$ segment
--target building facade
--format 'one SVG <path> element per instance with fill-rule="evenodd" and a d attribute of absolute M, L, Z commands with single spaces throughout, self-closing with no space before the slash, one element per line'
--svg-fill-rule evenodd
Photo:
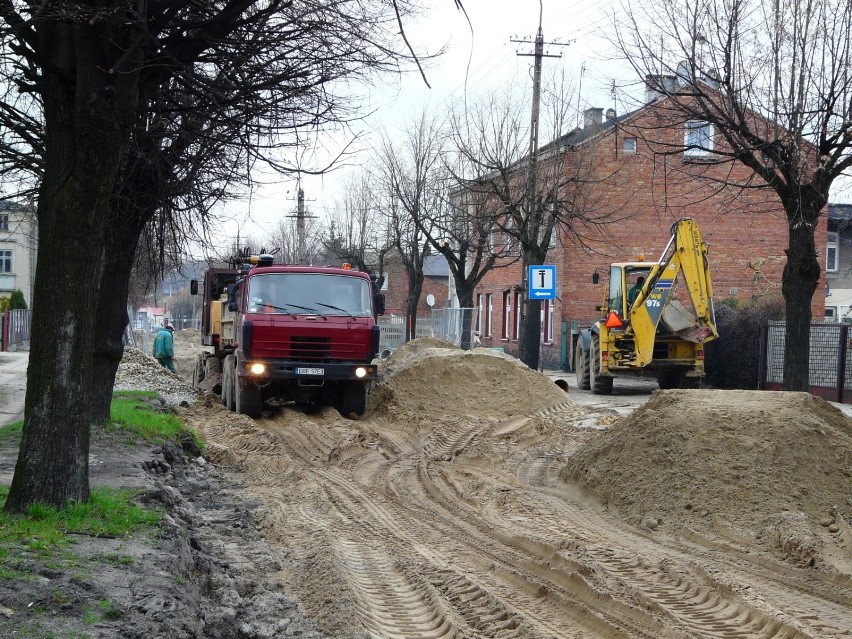
<path fill-rule="evenodd" d="M 570 360 L 571 342 L 562 347 L 576 329 L 598 320 L 610 263 L 636 260 L 657 261 L 667 244 L 673 223 L 684 216 L 695 219 L 709 250 L 714 297 L 717 301 L 729 298 L 746 301 L 781 296 L 781 278 L 786 259 L 787 219 L 776 193 L 768 188 L 739 188 L 733 185 L 746 183 L 752 172 L 739 162 L 719 164 L 710 150 L 722 141 L 707 123 L 673 120 L 674 112 L 666 107 L 663 97 L 619 118 L 613 110 L 587 109 L 584 125 L 550 145 L 567 155 L 563 170 L 582 174 L 582 196 L 574 199 L 576 209 L 571 235 L 559 226 L 546 262 L 557 267 L 557 300 L 540 302 L 542 321 L 542 361 L 545 366 L 557 366 Z M 520 309 L 525 295 L 520 265 L 490 272 L 477 290 L 477 329 L 482 344 L 517 354 Z M 826 255 L 827 229 L 826 216 L 822 216 L 816 232 L 817 248 L 823 261 Z M 815 318 L 823 317 L 826 291 L 820 286 L 813 297 L 812 310 Z"/>
<path fill-rule="evenodd" d="M 0 296 L 9 297 L 14 290 L 21 290 L 28 307 L 32 308 L 35 272 L 38 250 L 37 227 L 33 208 L 12 202 L 0 202 Z"/>

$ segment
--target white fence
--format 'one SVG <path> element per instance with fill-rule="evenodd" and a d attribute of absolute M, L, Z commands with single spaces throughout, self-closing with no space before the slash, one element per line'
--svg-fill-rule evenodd
<path fill-rule="evenodd" d="M 473 309 L 453 308 L 433 309 L 430 316 L 417 316 L 415 331 L 415 338 L 430 337 L 435 337 L 461 346 L 463 333 L 470 334 L 472 325 Z M 383 316 L 378 318 L 378 324 L 381 330 L 380 351 L 389 350 L 393 351 L 405 343 L 406 324 L 408 320 L 408 316 Z M 465 313 L 467 310 L 469 319 L 467 328 L 463 328 Z M 473 340 L 468 339 L 468 344 Z"/>

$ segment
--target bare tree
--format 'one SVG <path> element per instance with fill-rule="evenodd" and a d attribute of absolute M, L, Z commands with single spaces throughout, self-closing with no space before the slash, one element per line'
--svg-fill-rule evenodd
<path fill-rule="evenodd" d="M 340 260 L 351 263 L 358 269 L 369 272 L 375 272 L 378 286 L 384 281 L 384 258 L 393 247 L 392 232 L 380 209 L 380 184 L 375 176 L 365 169 L 359 169 L 353 173 L 343 182 L 343 197 L 335 202 L 326 219 L 326 227 L 323 238 L 323 248 Z"/>
<path fill-rule="evenodd" d="M 659 3 L 630 6 L 618 31 L 617 46 L 639 75 L 652 83 L 654 89 L 668 97 L 666 106 L 683 120 L 687 131 L 682 148 L 703 153 L 705 161 L 748 168 L 745 178 L 732 171 L 725 181 L 730 188 L 767 190 L 778 198 L 785 212 L 789 238 L 782 285 L 787 321 L 783 386 L 788 390 L 807 390 L 812 299 L 821 275 L 814 234 L 834 181 L 847 172 L 852 162 L 852 8 L 847 1 L 800 2 L 789 0 L 741 0 L 688 2 L 684 0 L 663 0 Z"/>
<path fill-rule="evenodd" d="M 82 3 L 0 1 L 0 31 L 5 79 L 22 99 L 5 103 L 23 107 L 0 109 L 0 114 L 12 118 L 17 137 L 10 154 L 26 143 L 39 158 L 31 185 L 38 184 L 38 216 L 41 255 L 36 272 L 31 356 L 21 451 L 5 509 L 19 512 L 35 501 L 60 506 L 69 501 L 89 498 L 88 461 L 92 359 L 101 286 L 108 261 L 128 252 L 120 247 L 136 248 L 140 220 L 130 219 L 126 229 L 117 225 L 125 216 L 116 214 L 116 183 L 129 166 L 126 155 L 134 149 L 133 132 L 163 129 L 177 135 L 173 122 L 200 105 L 216 105 L 216 116 L 198 126 L 197 145 L 213 141 L 205 132 L 222 123 L 240 124 L 234 144 L 253 151 L 249 158 L 286 170 L 275 155 L 277 133 L 299 121 L 310 127 L 347 119 L 354 113 L 344 94 L 333 91 L 333 81 L 380 69 L 397 68 L 405 50 L 398 28 L 410 5 L 399 0 L 354 4 L 341 0 L 314 0 L 297 4 L 278 0 L 225 0 L 213 2 L 130 3 L 121 1 Z M 164 95 L 187 95 L 189 101 L 155 113 Z M 177 139 L 168 134 L 161 135 L 159 151 L 169 150 Z M 230 165 L 230 172 L 249 170 L 252 161 Z"/>
<path fill-rule="evenodd" d="M 584 231 L 612 220 L 613 212 L 591 199 L 591 153 L 582 151 L 579 143 L 585 139 L 571 132 L 562 135 L 571 112 L 571 87 L 563 75 L 555 74 L 545 83 L 541 95 L 541 131 L 551 142 L 542 146 L 532 159 L 530 155 L 530 108 L 528 99 L 512 92 L 475 104 L 453 114 L 451 124 L 454 153 L 466 163 L 468 174 L 456 176 L 465 192 L 464 199 L 479 208 L 476 217 L 485 229 L 492 225 L 511 239 L 518 248 L 525 288 L 528 266 L 545 263 L 560 229 L 581 245 Z M 519 341 L 519 359 L 532 368 L 538 368 L 541 333 L 540 300 L 530 300 L 527 293 L 522 311 Z"/>
<path fill-rule="evenodd" d="M 416 336 L 416 317 L 424 279 L 424 261 L 430 251 L 433 219 L 438 217 L 447 200 L 445 192 L 446 181 L 442 179 L 442 157 L 445 135 L 439 124 L 423 110 L 406 128 L 403 134 L 392 141 L 386 132 L 383 137 L 379 152 L 380 181 L 387 199 L 385 212 L 393 234 L 393 244 L 406 272 L 408 291 L 406 303 L 406 342 Z"/>

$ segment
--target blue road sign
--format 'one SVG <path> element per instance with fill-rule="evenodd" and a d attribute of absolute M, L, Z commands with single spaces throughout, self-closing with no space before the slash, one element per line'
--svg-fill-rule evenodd
<path fill-rule="evenodd" d="M 535 265 L 529 267 L 528 281 L 529 299 L 556 299 L 556 267 L 552 265 Z"/>

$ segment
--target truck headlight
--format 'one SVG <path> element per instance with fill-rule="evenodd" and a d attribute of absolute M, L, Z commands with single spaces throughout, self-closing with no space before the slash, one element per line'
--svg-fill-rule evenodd
<path fill-rule="evenodd" d="M 253 375 L 263 375 L 266 371 L 266 366 L 262 363 L 256 362 L 251 364 L 249 368 L 249 372 Z"/>
<path fill-rule="evenodd" d="M 364 367 L 357 367 L 355 371 L 355 376 L 358 378 L 362 378 L 366 376 L 367 374 L 367 369 Z"/>

